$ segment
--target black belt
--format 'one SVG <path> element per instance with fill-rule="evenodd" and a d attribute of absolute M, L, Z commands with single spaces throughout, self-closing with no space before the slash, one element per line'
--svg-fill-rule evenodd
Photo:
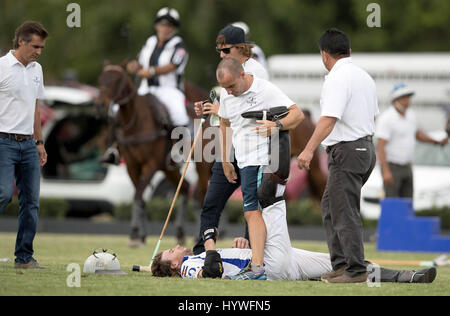
<path fill-rule="evenodd" d="M 388 163 L 388 164 L 396 167 L 407 168 L 411 168 L 412 164 L 411 166 L 411 163 L 404 164 L 400 164 L 389 162 Z"/>
<path fill-rule="evenodd" d="M 327 154 L 336 146 L 342 143 L 349 143 L 349 141 L 344 141 L 335 144 L 331 146 L 326 147 L 326 150 Z M 373 141 L 373 136 L 371 135 L 367 135 L 369 136 L 366 136 L 356 140 L 354 141 L 364 140 L 368 141 L 372 143 Z"/>
<path fill-rule="evenodd" d="M 9 138 L 15 140 L 19 142 L 22 142 L 27 140 L 33 137 L 33 135 L 28 135 L 16 134 L 12 134 L 0 132 L 0 137 L 7 138 Z"/>
<path fill-rule="evenodd" d="M 358 140 L 365 140 L 371 142 L 373 142 L 373 137 L 372 135 L 368 135 L 368 136 L 363 137 Z"/>

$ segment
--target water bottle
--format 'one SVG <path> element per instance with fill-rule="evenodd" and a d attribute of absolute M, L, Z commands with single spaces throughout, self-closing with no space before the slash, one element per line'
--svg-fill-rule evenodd
<path fill-rule="evenodd" d="M 212 114 L 210 117 L 210 126 L 212 126 L 216 127 L 220 126 L 220 119 L 218 115 Z M 209 98 L 212 104 L 213 103 L 219 103 L 219 99 L 218 97 L 215 89 L 213 89 L 210 91 Z"/>

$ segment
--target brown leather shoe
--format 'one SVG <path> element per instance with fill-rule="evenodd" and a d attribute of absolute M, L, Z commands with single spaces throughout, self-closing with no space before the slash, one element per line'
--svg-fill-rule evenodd
<path fill-rule="evenodd" d="M 15 262 L 14 267 L 16 269 L 47 269 L 44 267 L 40 266 L 40 265 L 36 260 L 32 259 L 30 262 L 26 263 Z"/>
<path fill-rule="evenodd" d="M 345 274 L 342 275 L 334 278 L 326 279 L 325 282 L 328 283 L 367 283 L 368 273 L 363 273 L 353 277 L 348 276 Z"/>
<path fill-rule="evenodd" d="M 344 274 L 346 266 L 344 266 L 336 270 L 334 270 L 328 273 L 321 276 L 321 280 L 325 282 L 327 280 L 331 278 L 336 278 L 334 277 L 342 276 Z"/>

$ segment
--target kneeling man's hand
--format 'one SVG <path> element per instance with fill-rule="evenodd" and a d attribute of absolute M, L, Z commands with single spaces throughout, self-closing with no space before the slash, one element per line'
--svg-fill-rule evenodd
<path fill-rule="evenodd" d="M 217 251 L 213 250 L 210 250 L 206 252 L 205 264 L 202 269 L 202 276 L 205 278 L 221 278 L 223 273 L 223 264 L 220 255 Z"/>

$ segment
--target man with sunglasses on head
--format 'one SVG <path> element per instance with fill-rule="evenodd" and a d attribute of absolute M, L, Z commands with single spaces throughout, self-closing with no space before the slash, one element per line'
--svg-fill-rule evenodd
<path fill-rule="evenodd" d="M 235 169 L 237 176 L 235 183 L 230 183 L 227 179 L 224 173 L 221 161 L 216 161 L 211 170 L 211 176 L 207 193 L 204 202 L 201 215 L 200 233 L 197 244 L 193 248 L 194 255 L 205 251 L 202 235 L 205 230 L 211 227 L 218 227 L 221 215 L 228 200 L 231 196 L 240 186 L 240 182 L 239 169 L 235 158 L 232 163 Z M 222 59 L 227 58 L 233 58 L 239 61 L 242 65 L 245 71 L 261 79 L 268 80 L 269 76 L 267 70 L 257 61 L 253 58 L 252 44 L 247 42 L 245 33 L 243 29 L 232 25 L 229 25 L 220 30 L 216 39 L 216 50 Z M 211 103 L 202 104 L 202 102 L 195 102 L 195 108 L 197 116 L 204 115 L 218 115 L 220 105 Z M 223 95 L 227 95 L 222 88 Z"/>
<path fill-rule="evenodd" d="M 219 32 L 216 41 L 216 49 L 222 59 L 225 58 L 233 58 L 239 60 L 243 66 L 245 71 L 265 80 L 269 80 L 269 76 L 264 66 L 255 59 L 253 53 L 253 44 L 246 41 L 246 36 L 244 30 L 238 26 L 228 25 Z"/>

